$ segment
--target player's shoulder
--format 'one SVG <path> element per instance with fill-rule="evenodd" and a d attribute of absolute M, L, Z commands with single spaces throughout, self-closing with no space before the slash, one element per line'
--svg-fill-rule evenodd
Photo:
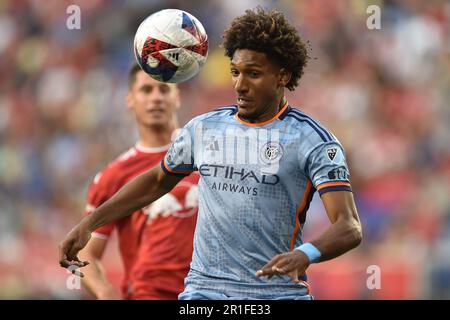
<path fill-rule="evenodd" d="M 306 137 L 308 142 L 314 145 L 325 143 L 335 142 L 339 143 L 336 137 L 321 123 L 317 120 L 302 111 L 294 106 L 290 106 L 289 109 L 284 116 L 284 119 L 289 122 L 289 125 L 293 127 L 296 132 L 304 137 Z"/>
<path fill-rule="evenodd" d="M 207 120 L 216 120 L 231 117 L 235 115 L 237 113 L 238 109 L 236 105 L 226 105 L 224 106 L 216 107 L 212 109 L 213 110 L 201 114 L 195 117 L 190 121 L 194 123 Z"/>
<path fill-rule="evenodd" d="M 92 182 L 93 185 L 108 184 L 113 184 L 117 181 L 121 180 L 122 173 L 127 166 L 127 163 L 136 157 L 138 153 L 135 147 L 133 147 L 123 152 L 113 160 L 101 169 L 95 176 Z"/>

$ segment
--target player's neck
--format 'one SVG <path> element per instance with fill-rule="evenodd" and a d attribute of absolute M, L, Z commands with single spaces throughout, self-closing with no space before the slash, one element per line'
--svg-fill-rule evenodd
<path fill-rule="evenodd" d="M 173 130 L 174 129 L 154 130 L 146 128 L 140 130 L 138 143 L 141 147 L 148 148 L 155 148 L 165 146 L 170 144 L 172 136 Z"/>
<path fill-rule="evenodd" d="M 265 118 L 262 122 L 269 120 L 276 116 L 278 114 L 285 104 L 286 100 L 283 94 L 279 97 L 277 97 L 274 103 L 274 105 L 277 105 L 277 108 L 272 110 L 273 111 L 268 114 L 267 114 Z"/>
<path fill-rule="evenodd" d="M 277 115 L 286 103 L 286 100 L 283 94 L 280 96 L 275 98 L 273 102 L 268 104 L 269 107 L 262 113 L 258 116 L 254 118 L 247 118 L 240 116 L 243 119 L 247 122 L 252 123 L 262 123 L 267 121 L 271 119 Z M 278 106 L 274 109 L 273 107 L 274 105 Z"/>

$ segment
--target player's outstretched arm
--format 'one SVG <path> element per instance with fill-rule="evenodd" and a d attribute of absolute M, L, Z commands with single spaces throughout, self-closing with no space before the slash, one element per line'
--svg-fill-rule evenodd
<path fill-rule="evenodd" d="M 353 193 L 345 191 L 325 192 L 321 197 L 323 202 L 328 216 L 332 224 L 320 237 L 303 246 L 296 250 L 274 256 L 267 264 L 257 271 L 256 276 L 267 276 L 270 278 L 276 274 L 285 274 L 290 276 L 295 282 L 299 282 L 298 277 L 304 275 L 309 265 L 313 262 L 320 262 L 332 259 L 358 246 L 362 239 L 362 229 L 354 201 Z"/>
<path fill-rule="evenodd" d="M 80 261 L 78 258 L 78 252 L 85 247 L 91 236 L 92 231 L 110 222 L 127 216 L 139 209 L 148 205 L 170 191 L 183 177 L 179 176 L 166 175 L 159 165 L 140 175 L 122 187 L 118 192 L 96 209 L 93 213 L 86 217 L 67 234 L 65 238 L 60 244 L 60 266 L 67 268 L 72 266 L 83 267 L 89 263 L 86 261 Z M 79 276 L 84 276 L 81 272 Z"/>

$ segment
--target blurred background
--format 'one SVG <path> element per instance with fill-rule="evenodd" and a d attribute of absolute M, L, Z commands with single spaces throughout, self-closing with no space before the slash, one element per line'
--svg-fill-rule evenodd
<path fill-rule="evenodd" d="M 233 18 L 258 4 L 283 11 L 311 45 L 311 60 L 297 90 L 287 94 L 289 102 L 317 119 L 334 133 L 346 148 L 354 193 L 364 228 L 364 240 L 361 246 L 338 259 L 312 266 L 309 270 L 310 283 L 316 299 L 450 299 L 450 3 L 446 1 L 376 1 L 344 0 L 334 1 L 180 0 L 89 0 L 81 1 L 41 0 L 0 0 L 0 299 L 86 299 L 84 291 L 66 289 L 67 272 L 58 266 L 58 242 L 79 221 L 84 209 L 88 184 L 102 167 L 136 142 L 137 136 L 132 116 L 124 109 L 128 67 L 134 62 L 132 47 L 134 32 L 147 15 L 164 8 L 178 8 L 190 12 L 202 22 L 209 36 L 210 50 L 206 66 L 197 77 L 181 85 L 183 106 L 178 115 L 182 126 L 193 116 L 225 104 L 234 103 L 228 62 L 219 46 L 222 32 Z M 328 227 L 329 223 L 317 193 L 310 208 L 304 232 L 306 240 L 314 238 Z M 112 282 L 119 284 L 122 268 L 114 241 L 108 247 L 106 266 Z M 68 30 L 66 8 L 73 3 L 81 8 L 81 30 Z M 381 30 L 369 30 L 366 25 L 368 6 L 373 4 L 381 7 Z M 370 266 L 379 266 L 381 273 L 381 288 L 370 290 L 367 285 Z"/>

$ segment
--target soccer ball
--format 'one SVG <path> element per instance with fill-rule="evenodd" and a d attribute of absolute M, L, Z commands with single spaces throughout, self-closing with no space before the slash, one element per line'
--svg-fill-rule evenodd
<path fill-rule="evenodd" d="M 179 83 L 188 80 L 197 74 L 205 63 L 208 52 L 208 46 L 207 35 L 203 26 L 195 17 L 187 12 L 176 9 L 166 9 L 157 12 L 146 18 L 140 25 L 135 35 L 134 42 L 134 50 L 136 59 L 142 70 L 158 81 L 164 82 Z"/>

